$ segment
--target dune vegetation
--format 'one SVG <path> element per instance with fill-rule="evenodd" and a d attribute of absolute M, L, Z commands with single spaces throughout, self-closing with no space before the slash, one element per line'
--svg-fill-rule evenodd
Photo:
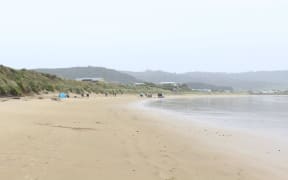
<path fill-rule="evenodd" d="M 146 83 L 142 85 L 138 86 L 131 84 L 121 84 L 101 82 L 95 83 L 86 82 L 82 82 L 60 78 L 54 75 L 32 71 L 24 69 L 20 70 L 16 70 L 2 65 L 0 67 L 0 96 L 22 96 L 26 95 L 37 94 L 47 92 L 59 92 L 61 91 L 69 93 L 76 93 L 78 94 L 86 92 L 93 93 L 115 93 L 119 94 L 128 93 L 160 93 L 158 92 L 167 93 L 175 92 L 175 87 L 170 86 L 162 86 L 151 83 Z M 184 85 L 176 89 L 179 92 L 184 92 L 189 91 L 189 88 Z"/>

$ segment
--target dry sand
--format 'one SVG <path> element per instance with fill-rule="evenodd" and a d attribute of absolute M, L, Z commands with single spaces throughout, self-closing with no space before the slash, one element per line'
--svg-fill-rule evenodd
<path fill-rule="evenodd" d="M 260 138 L 237 133 L 179 122 L 179 119 L 170 117 L 163 114 L 152 113 L 146 110 L 134 109 L 127 105 L 140 99 L 130 96 L 124 96 L 115 98 L 95 97 L 88 99 L 71 99 L 59 102 L 48 99 L 38 100 L 12 100 L 0 103 L 0 180 L 7 180 L 267 180 L 288 180 L 288 170 L 287 151 L 284 147 L 272 146 Z"/>

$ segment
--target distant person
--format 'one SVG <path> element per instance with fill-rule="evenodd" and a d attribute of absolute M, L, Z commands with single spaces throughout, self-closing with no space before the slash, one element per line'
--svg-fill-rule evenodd
<path fill-rule="evenodd" d="M 154 96 L 152 94 L 148 94 L 146 95 L 148 98 L 152 98 Z"/>
<path fill-rule="evenodd" d="M 158 93 L 158 98 L 164 98 L 164 95 L 162 93 Z"/>

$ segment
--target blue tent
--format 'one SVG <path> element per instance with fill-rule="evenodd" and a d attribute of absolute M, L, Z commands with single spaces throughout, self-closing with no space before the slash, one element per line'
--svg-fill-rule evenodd
<path fill-rule="evenodd" d="M 63 99 L 67 98 L 67 94 L 63 92 L 59 93 L 59 96 L 57 96 L 61 99 Z"/>

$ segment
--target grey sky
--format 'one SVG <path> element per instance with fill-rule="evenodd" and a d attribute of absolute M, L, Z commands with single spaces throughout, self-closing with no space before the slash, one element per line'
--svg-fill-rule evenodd
<path fill-rule="evenodd" d="M 220 71 L 233 72 L 257 70 L 267 70 L 288 69 L 288 0 L 243 0 L 239 1 L 223 0 L 147 0 L 143 1 L 127 0 L 107 0 L 103 1 L 87 0 L 51 0 L 47 1 L 31 0 L 10 0 L 0 2 L 0 64 L 21 68 L 85 66 L 89 65 L 102 66 L 123 70 L 133 70 L 137 71 L 149 69 L 159 69 L 174 72 L 197 71 Z"/>

